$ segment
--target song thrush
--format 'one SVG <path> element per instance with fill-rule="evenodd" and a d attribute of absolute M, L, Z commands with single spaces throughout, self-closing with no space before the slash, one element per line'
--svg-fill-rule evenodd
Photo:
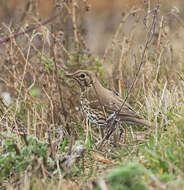
<path fill-rule="evenodd" d="M 79 70 L 74 73 L 70 74 L 66 74 L 66 76 L 71 78 L 77 81 L 81 89 L 80 102 L 81 100 L 82 109 L 87 118 L 89 119 L 91 123 L 95 124 L 103 128 L 106 124 L 107 118 L 112 114 L 119 109 L 123 101 L 118 95 L 111 91 L 103 87 L 96 77 L 92 72 L 84 70 Z M 133 110 L 129 104 L 125 103 L 125 104 L 117 116 L 117 117 L 120 121 L 124 122 L 128 125 L 135 124 L 135 125 L 144 126 L 152 126 L 152 123 L 144 119 L 143 117 Z"/>

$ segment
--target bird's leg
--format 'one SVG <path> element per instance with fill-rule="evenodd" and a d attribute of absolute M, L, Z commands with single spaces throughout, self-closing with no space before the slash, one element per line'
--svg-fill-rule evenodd
<path fill-rule="evenodd" d="M 126 123 L 123 122 L 123 127 L 120 123 L 120 130 L 119 141 L 122 136 L 123 138 L 123 143 L 126 144 L 127 140 L 127 128 L 125 127 L 127 127 Z"/>
<path fill-rule="evenodd" d="M 119 120 L 114 117 L 116 117 L 116 113 L 114 113 L 110 115 L 107 120 L 107 127 L 113 128 L 114 127 L 116 128 L 114 129 L 119 128 L 120 132 L 119 137 L 118 136 L 118 132 L 115 132 L 113 136 L 114 138 L 114 144 L 115 146 L 119 146 L 118 141 L 120 141 L 120 139 L 123 135 L 124 137 L 124 129 L 121 124 Z"/>
<path fill-rule="evenodd" d="M 127 140 L 127 128 L 122 126 L 120 126 L 120 129 L 119 142 L 122 136 L 123 138 L 123 143 L 126 144 Z"/>
<path fill-rule="evenodd" d="M 114 132 L 115 128 L 111 129 L 113 128 L 108 129 L 110 130 L 106 129 L 108 130 L 105 136 L 101 141 L 102 142 L 99 142 L 97 146 L 98 146 L 98 149 L 102 149 L 101 148 L 104 143 L 106 139 L 107 141 L 113 132 Z"/>
<path fill-rule="evenodd" d="M 120 138 L 124 136 L 124 132 L 125 132 L 123 127 L 122 126 L 121 124 L 120 126 L 120 130 L 119 139 L 120 141 Z"/>
<path fill-rule="evenodd" d="M 119 129 L 121 125 L 119 120 L 115 118 L 113 117 L 115 117 L 115 113 L 114 113 L 110 115 L 106 121 L 106 134 L 104 138 L 103 138 L 99 144 L 98 149 L 100 149 L 104 143 L 106 139 L 107 141 L 109 138 L 112 134 L 118 127 Z"/>
<path fill-rule="evenodd" d="M 104 137 L 104 130 L 101 126 L 99 129 L 100 131 L 101 139 L 105 138 Z"/>
<path fill-rule="evenodd" d="M 118 133 L 120 132 L 117 130 L 115 132 L 114 130 L 113 137 L 113 145 L 116 147 L 120 147 L 120 142 L 119 144 L 120 136 Z"/>
<path fill-rule="evenodd" d="M 120 143 L 119 143 L 122 136 L 124 136 L 124 129 L 121 124 L 119 120 L 117 120 L 115 125 L 116 125 L 115 129 L 119 128 L 119 130 L 114 131 L 113 136 L 113 140 L 114 142 L 113 141 L 114 146 L 119 147 L 120 145 Z"/>

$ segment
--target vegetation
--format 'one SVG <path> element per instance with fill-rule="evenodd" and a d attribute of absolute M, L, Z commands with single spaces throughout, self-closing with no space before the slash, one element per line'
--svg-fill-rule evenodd
<path fill-rule="evenodd" d="M 2 26 L 2 33 L 6 38 L 7 32 L 19 34 L 5 41 L 0 42 L 0 51 L 1 55 L 0 68 L 1 94 L 8 91 L 11 95 L 11 103 L 6 102 L 2 95 L 0 99 L 0 189 L 95 189 L 131 190 L 140 189 L 183 189 L 184 184 L 184 79 L 183 49 L 176 42 L 170 32 L 166 32 L 168 18 L 160 10 L 160 4 L 144 7 L 143 11 L 134 8 L 122 16 L 122 21 L 117 28 L 112 38 L 112 42 L 107 46 L 104 54 L 97 56 L 89 51 L 85 42 L 85 37 L 80 26 L 84 12 L 88 8 L 87 3 L 75 5 L 76 1 L 69 2 L 65 1 L 57 1 L 54 11 L 60 14 L 50 22 L 44 22 L 48 25 L 41 25 L 34 27 L 40 21 L 33 6 L 36 1 L 32 1 L 32 7 L 30 3 L 29 12 L 21 20 L 21 27 L 16 28 L 16 24 L 8 27 Z M 65 73 L 72 72 L 78 69 L 85 69 L 92 70 L 101 81 L 104 86 L 110 89 L 114 89 L 124 98 L 128 97 L 128 102 L 146 118 L 156 124 L 154 128 L 141 128 L 137 126 L 124 127 L 124 135 L 118 140 L 112 136 L 104 144 L 101 150 L 97 149 L 97 145 L 101 140 L 101 130 L 85 121 L 81 111 L 79 99 L 79 87 L 65 77 Z M 137 21 L 132 27 L 130 33 L 123 33 L 132 18 Z M 176 15 L 179 27 L 183 29 L 181 22 L 183 18 Z M 28 22 L 32 29 L 28 31 L 24 24 Z M 143 39 L 139 39 L 138 32 L 140 28 Z M 136 83 L 130 88 L 134 79 Z M 26 30 L 27 32 L 20 34 L 19 32 Z"/>

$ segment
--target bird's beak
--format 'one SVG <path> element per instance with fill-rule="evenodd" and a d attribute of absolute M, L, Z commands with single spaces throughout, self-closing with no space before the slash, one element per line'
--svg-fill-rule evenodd
<path fill-rule="evenodd" d="M 65 73 L 65 76 L 69 78 L 73 78 L 73 74 L 69 73 Z"/>

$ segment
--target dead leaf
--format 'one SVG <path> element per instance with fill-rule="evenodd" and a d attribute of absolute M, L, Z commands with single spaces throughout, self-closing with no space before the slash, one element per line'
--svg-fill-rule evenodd
<path fill-rule="evenodd" d="M 110 160 L 105 158 L 101 155 L 99 153 L 91 152 L 91 156 L 96 160 L 109 165 L 112 165 L 114 163 Z"/>

